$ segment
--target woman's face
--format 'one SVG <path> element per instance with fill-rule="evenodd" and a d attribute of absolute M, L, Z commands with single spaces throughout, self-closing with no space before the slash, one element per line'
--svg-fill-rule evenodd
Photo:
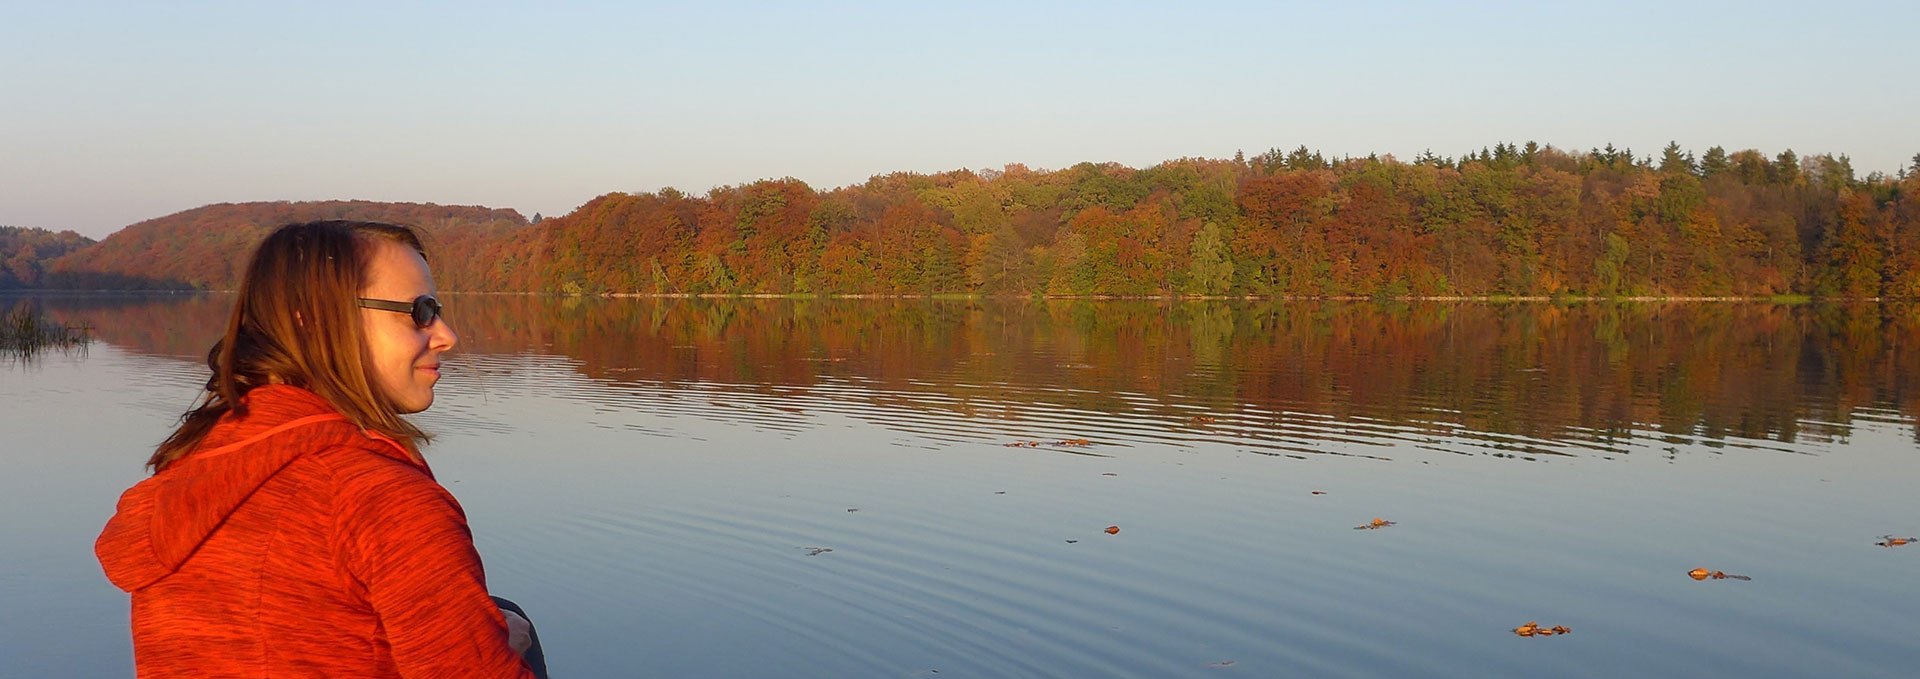
<path fill-rule="evenodd" d="M 368 365 L 372 383 L 403 413 L 419 412 L 429 407 L 434 399 L 433 387 L 439 378 L 440 356 L 454 346 L 458 337 L 444 320 L 436 318 L 427 328 L 418 328 L 408 313 L 374 309 L 360 308 Z M 419 253 L 401 243 L 376 238 L 368 281 L 360 296 L 364 298 L 409 302 L 423 295 L 435 295 L 434 284 L 426 262 Z"/>

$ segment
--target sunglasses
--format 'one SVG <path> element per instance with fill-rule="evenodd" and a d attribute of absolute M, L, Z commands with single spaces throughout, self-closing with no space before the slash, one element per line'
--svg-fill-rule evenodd
<path fill-rule="evenodd" d="M 364 298 L 358 298 L 359 307 L 409 314 L 418 328 L 425 328 L 433 324 L 436 319 L 441 318 L 443 306 L 434 296 L 422 295 L 409 302 Z"/>

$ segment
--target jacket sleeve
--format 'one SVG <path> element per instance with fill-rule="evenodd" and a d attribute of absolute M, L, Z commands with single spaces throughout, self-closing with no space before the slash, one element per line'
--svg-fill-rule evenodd
<path fill-rule="evenodd" d="M 379 617 L 400 675 L 409 678 L 474 677 L 534 677 L 509 644 L 504 618 L 487 593 L 482 566 L 461 508 L 447 490 L 421 471 L 394 460 L 369 456 L 341 471 L 334 538 L 347 571 L 365 588 L 370 602 Z"/>

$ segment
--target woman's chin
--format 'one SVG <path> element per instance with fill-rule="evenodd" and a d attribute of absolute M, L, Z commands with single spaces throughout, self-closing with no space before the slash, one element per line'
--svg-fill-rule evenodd
<path fill-rule="evenodd" d="M 423 389 L 417 389 L 409 393 L 400 395 L 389 399 L 398 414 L 409 414 L 421 412 L 429 408 L 434 403 L 434 394 L 430 385 Z"/>

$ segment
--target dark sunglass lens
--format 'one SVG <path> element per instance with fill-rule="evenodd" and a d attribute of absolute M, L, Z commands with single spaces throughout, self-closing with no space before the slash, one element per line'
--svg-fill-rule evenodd
<path fill-rule="evenodd" d="M 411 311 L 412 319 L 418 327 L 424 328 L 431 325 L 441 312 L 442 306 L 435 298 L 428 296 L 423 296 L 415 299 Z"/>

